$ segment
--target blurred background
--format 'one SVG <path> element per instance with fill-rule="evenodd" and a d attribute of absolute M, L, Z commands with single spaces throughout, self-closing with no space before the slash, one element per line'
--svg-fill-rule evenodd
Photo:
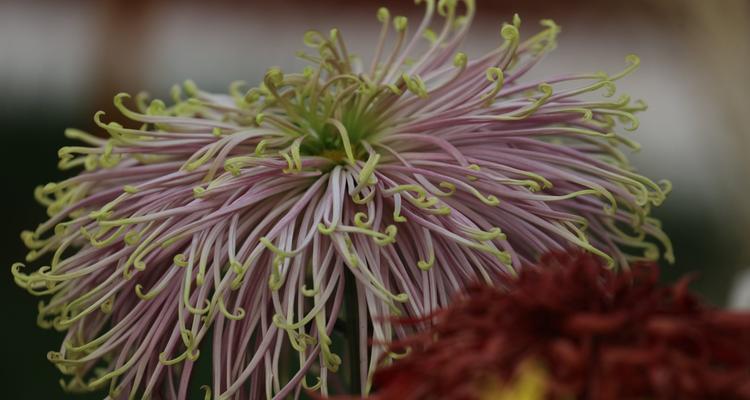
<path fill-rule="evenodd" d="M 93 129 L 92 115 L 98 110 L 112 111 L 112 95 L 124 91 L 135 93 L 144 89 L 158 97 L 167 97 L 170 86 L 192 78 L 203 90 L 224 91 L 232 80 L 259 81 L 267 68 L 274 65 L 291 72 L 305 65 L 293 55 L 303 47 L 302 36 L 307 29 L 341 28 L 350 48 L 365 57 L 370 54 L 380 26 L 374 17 L 378 6 L 384 5 L 416 22 L 423 11 L 411 1 L 298 0 L 254 1 L 82 0 L 0 1 L 0 121 L 3 218 L 1 264 L 8 266 L 24 258 L 25 250 L 17 234 L 42 222 L 45 211 L 32 200 L 34 186 L 64 177 L 56 168 L 58 147 L 66 144 L 62 131 L 67 127 Z M 627 53 L 636 53 L 643 59 L 641 69 L 618 85 L 621 90 L 646 101 L 651 108 L 641 115 L 641 128 L 631 137 L 643 144 L 643 150 L 631 157 L 642 172 L 653 178 L 668 178 L 675 188 L 665 205 L 655 211 L 675 244 L 677 264 L 663 267 L 666 281 L 692 270 L 700 274 L 692 286 L 715 305 L 750 305 L 750 208 L 750 98 L 750 79 L 747 74 L 750 57 L 750 2 L 742 0 L 631 0 L 627 1 L 477 0 L 479 14 L 465 47 L 472 56 L 499 43 L 499 27 L 517 11 L 523 19 L 522 33 L 533 33 L 540 18 L 552 18 L 563 27 L 558 49 L 532 73 L 536 76 L 574 72 L 620 71 Z M 2 364 L 3 394 L 7 399 L 99 398 L 103 396 L 65 396 L 56 384 L 60 374 L 45 358 L 46 352 L 59 346 L 60 334 L 35 327 L 36 300 L 14 286 L 9 270 L 0 279 L 2 301 Z"/>

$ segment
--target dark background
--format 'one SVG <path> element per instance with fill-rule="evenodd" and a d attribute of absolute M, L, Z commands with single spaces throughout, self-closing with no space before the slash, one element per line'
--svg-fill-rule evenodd
<path fill-rule="evenodd" d="M 62 335 L 35 327 L 37 300 L 14 285 L 9 268 L 14 261 L 22 261 L 26 252 L 18 234 L 45 220 L 44 208 L 34 203 L 33 187 L 65 177 L 56 167 L 58 147 L 68 144 L 62 133 L 66 127 L 92 128 L 92 114 L 99 109 L 112 110 L 111 99 L 116 92 L 146 89 L 163 96 L 172 84 L 192 77 L 201 87 L 221 92 L 234 79 L 258 82 L 265 68 L 278 64 L 291 70 L 302 64 L 292 58 L 306 29 L 340 26 L 355 49 L 367 50 L 379 28 L 373 13 L 383 3 L 417 21 L 421 11 L 409 1 L 221 1 L 209 3 L 165 1 L 48 1 L 0 2 L 0 159 L 2 218 L 0 263 L 8 267 L 0 274 L 2 361 L 3 398 L 24 399 L 99 398 L 103 395 L 77 396 L 63 394 L 57 382 L 61 375 L 46 359 L 46 352 L 58 348 Z M 651 107 L 642 117 L 642 126 L 634 138 L 644 144 L 644 150 L 633 159 L 651 178 L 669 177 L 676 185 L 672 196 L 657 212 L 676 247 L 677 264 L 663 269 L 667 282 L 691 270 L 700 273 L 693 287 L 714 304 L 726 305 L 737 273 L 750 265 L 748 254 L 748 159 L 743 156 L 748 150 L 748 80 L 742 68 L 749 60 L 748 2 L 730 0 L 713 2 L 701 1 L 501 1 L 478 0 L 479 14 L 469 49 L 486 49 L 496 40 L 500 23 L 519 11 L 528 29 L 540 18 L 553 18 L 564 27 L 556 57 L 551 57 L 540 72 L 584 72 L 621 66 L 624 55 L 632 51 L 642 56 L 645 67 L 628 79 L 626 90 L 647 100 Z"/>

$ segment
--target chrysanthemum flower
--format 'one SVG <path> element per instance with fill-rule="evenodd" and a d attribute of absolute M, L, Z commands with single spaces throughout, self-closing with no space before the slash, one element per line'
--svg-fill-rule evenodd
<path fill-rule="evenodd" d="M 670 286 L 658 283 L 658 265 L 641 262 L 623 273 L 606 270 L 593 255 L 574 252 L 548 254 L 535 266 L 524 268 L 517 279 L 507 279 L 495 288 L 485 285 L 472 287 L 450 306 L 427 317 L 402 322 L 408 325 L 434 321 L 433 325 L 420 333 L 392 344 L 389 350 L 397 352 L 409 350 L 406 357 L 376 372 L 374 400 L 439 400 L 506 399 L 529 400 L 555 399 L 626 400 L 634 399 L 737 400 L 750 399 L 750 313 L 719 310 L 705 305 L 688 290 L 689 276 Z"/>
<path fill-rule="evenodd" d="M 367 346 L 368 335 L 384 342 L 407 332 L 377 317 L 394 314 L 420 316 L 447 304 L 452 295 L 476 280 L 491 282 L 550 250 L 579 247 L 621 267 L 638 258 L 673 257 L 667 240 L 648 210 L 662 202 L 669 188 L 634 173 L 618 146 L 637 146 L 616 132 L 620 122 L 635 130 L 638 122 L 632 113 L 646 107 L 625 97 L 612 101 L 616 82 L 639 65 L 634 55 L 624 72 L 559 75 L 543 81 L 524 82 L 522 76 L 554 48 L 559 27 L 546 20 L 540 33 L 522 41 L 518 16 L 501 28 L 498 47 L 473 60 L 458 50 L 475 12 L 474 1 L 426 0 L 424 18 L 411 35 L 405 16 L 391 17 L 385 8 L 376 13 L 383 27 L 372 58 L 365 63 L 348 52 L 340 31 L 306 33 L 304 42 L 317 52 L 300 55 L 312 64 L 301 73 L 286 74 L 272 67 L 260 85 L 245 91 L 241 83 L 232 84 L 229 95 L 206 93 L 190 82 L 173 90 L 174 105 L 137 95 L 133 112 L 127 93 L 115 96 L 115 106 L 133 123 L 126 127 L 97 113 L 94 121 L 111 136 L 107 139 L 70 129 L 65 134 L 86 144 L 60 149 L 61 169 L 84 167 L 76 177 L 39 187 L 35 197 L 47 207 L 51 219 L 21 236 L 31 250 L 26 261 L 49 260 L 35 272 L 23 272 L 21 263 L 12 267 L 16 282 L 33 294 L 51 297 L 39 304 L 39 324 L 67 332 L 62 347 L 48 356 L 70 378 L 68 390 L 91 390 L 109 385 L 110 397 L 184 398 L 200 346 L 213 362 L 212 393 L 219 398 L 282 397 L 310 386 L 328 394 L 329 374 L 342 364 L 332 345 L 332 329 L 343 312 L 360 344 L 357 366 L 364 391 L 383 350 Z M 431 30 L 436 13 L 443 17 L 442 28 Z M 646 241 L 655 236 L 665 247 Z M 307 373 L 319 375 L 309 383 Z"/>

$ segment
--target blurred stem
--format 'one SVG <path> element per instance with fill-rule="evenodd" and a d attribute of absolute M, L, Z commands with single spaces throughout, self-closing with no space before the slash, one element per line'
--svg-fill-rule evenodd
<path fill-rule="evenodd" d="M 348 378 L 349 387 L 349 391 L 352 395 L 361 393 L 359 349 L 360 345 L 359 340 L 359 332 L 358 328 L 359 324 L 358 301 L 356 282 L 356 277 L 351 273 L 347 269 L 345 283 L 345 316 L 346 320 L 345 331 L 348 347 L 348 358 L 350 362 L 348 370 L 349 380 Z"/>

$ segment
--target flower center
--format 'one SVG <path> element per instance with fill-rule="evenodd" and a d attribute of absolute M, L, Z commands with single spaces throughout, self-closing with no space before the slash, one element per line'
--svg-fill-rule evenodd
<path fill-rule="evenodd" d="M 367 153 L 363 147 L 364 142 L 372 140 L 381 130 L 387 118 L 387 109 L 397 95 L 388 86 L 372 82 L 366 77 L 352 74 L 350 68 L 342 58 L 331 58 L 321 62 L 317 69 L 309 68 L 300 74 L 283 74 L 277 67 L 268 71 L 261 87 L 251 90 L 250 96 L 264 100 L 257 120 L 268 123 L 298 141 L 299 150 L 301 155 L 326 157 L 337 163 L 347 159 L 362 159 Z"/>
<path fill-rule="evenodd" d="M 328 36 L 316 31 L 310 31 L 305 34 L 305 44 L 317 50 L 317 55 L 300 54 L 299 56 L 313 64 L 304 69 L 302 73 L 284 74 L 278 67 L 268 70 L 261 85 L 250 90 L 245 98 L 252 103 L 259 102 L 260 106 L 257 122 L 265 121 L 294 139 L 300 155 L 321 156 L 336 162 L 362 160 L 367 158 L 369 145 L 375 142 L 386 130 L 396 111 L 392 106 L 407 92 L 411 92 L 420 98 L 426 98 L 427 92 L 424 82 L 419 76 L 402 73 L 394 66 L 400 63 L 393 54 L 385 64 L 373 63 L 369 71 L 361 72 L 360 60 L 349 54 L 339 31 L 333 28 Z M 402 45 L 406 30 L 406 17 L 395 17 L 394 23 L 398 36 L 396 50 Z"/>

